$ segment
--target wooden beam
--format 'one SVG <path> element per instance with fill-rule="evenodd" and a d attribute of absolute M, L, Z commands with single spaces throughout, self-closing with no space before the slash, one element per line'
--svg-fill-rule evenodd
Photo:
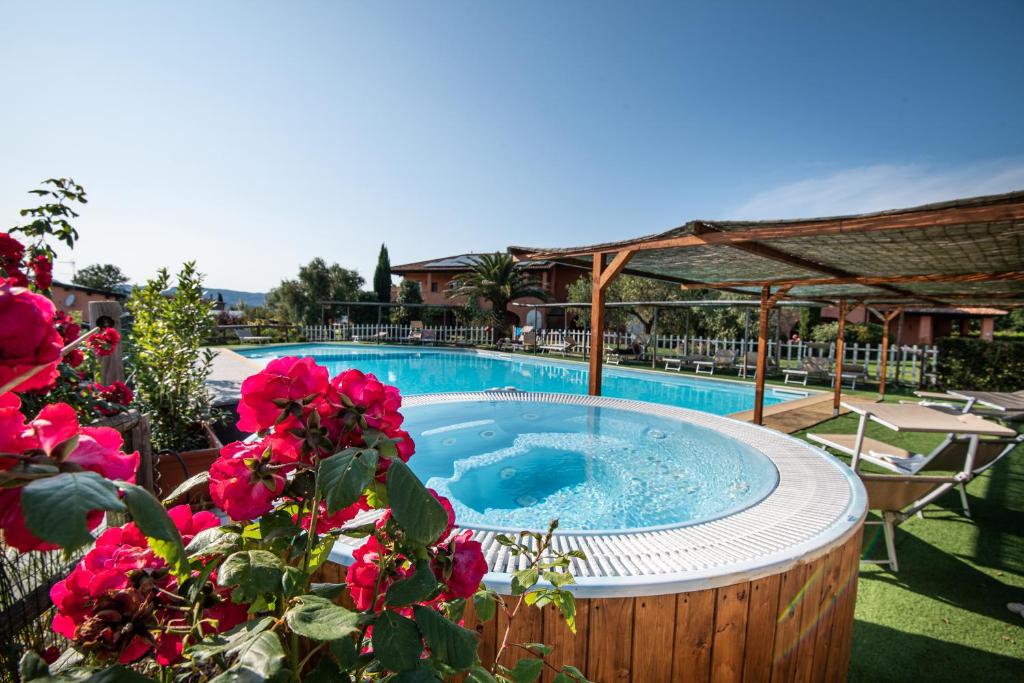
<path fill-rule="evenodd" d="M 794 287 L 855 284 L 869 286 L 877 286 L 887 284 L 939 283 L 985 282 L 1004 281 L 1024 281 L 1024 271 L 1010 271 L 1008 272 L 982 272 L 951 274 L 926 274 L 887 276 L 862 276 L 794 279 L 795 278 L 775 279 L 760 281 L 729 281 L 702 283 L 693 285 L 683 284 L 681 289 L 721 289 L 729 287 L 751 287 L 762 286 L 779 287 L 788 285 Z M 984 294 L 977 297 L 982 298 Z"/>
<path fill-rule="evenodd" d="M 893 309 L 882 313 L 883 327 L 880 364 L 879 395 L 883 400 L 886 392 L 889 341 L 890 322 L 900 313 L 901 309 Z"/>
<path fill-rule="evenodd" d="M 601 285 L 604 268 L 604 256 L 600 254 L 594 254 L 592 269 L 591 336 L 589 366 L 589 377 L 588 394 L 594 396 L 600 396 L 601 392 L 603 361 L 603 342 L 605 307 L 605 291 Z"/>
<path fill-rule="evenodd" d="M 844 337 L 847 311 L 847 303 L 846 299 L 839 299 L 838 324 L 838 333 L 836 345 L 836 361 L 834 371 L 833 404 L 834 415 L 838 415 L 840 406 L 841 396 L 843 364 L 845 349 Z"/>
<path fill-rule="evenodd" d="M 634 249 L 628 249 L 620 251 L 602 272 L 600 279 L 600 288 L 604 291 L 619 274 L 636 252 Z"/>
<path fill-rule="evenodd" d="M 769 317 L 771 308 L 769 287 L 763 286 L 761 292 L 761 296 L 757 357 L 757 364 L 755 380 L 755 401 L 753 423 L 759 425 L 763 425 L 763 409 L 767 356 Z"/>

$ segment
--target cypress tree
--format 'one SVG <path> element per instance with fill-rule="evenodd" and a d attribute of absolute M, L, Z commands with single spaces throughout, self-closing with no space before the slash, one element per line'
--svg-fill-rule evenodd
<path fill-rule="evenodd" d="M 378 301 L 383 302 L 389 302 L 391 295 L 391 282 L 390 261 L 388 251 L 386 245 L 382 243 L 373 277 L 373 287 Z"/>

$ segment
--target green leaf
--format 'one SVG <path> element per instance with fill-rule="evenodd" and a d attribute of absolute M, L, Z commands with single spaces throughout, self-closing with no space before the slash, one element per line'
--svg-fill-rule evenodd
<path fill-rule="evenodd" d="M 152 550 L 167 563 L 172 574 L 181 580 L 189 576 L 190 572 L 180 534 L 166 510 L 152 494 L 140 486 L 119 482 L 118 486 L 124 493 L 124 501 L 133 520 L 143 534 L 147 537 L 147 541 Z"/>
<path fill-rule="evenodd" d="M 342 595 L 346 587 L 345 583 L 311 583 L 307 591 L 313 595 L 331 600 L 335 599 Z"/>
<path fill-rule="evenodd" d="M 458 671 L 466 670 L 476 662 L 476 653 L 479 642 L 477 634 L 450 621 L 433 609 L 417 605 L 413 608 L 415 620 L 434 656 Z"/>
<path fill-rule="evenodd" d="M 565 681 L 569 681 L 571 683 L 591 683 L 591 681 L 576 667 L 569 665 L 562 665 L 561 672 L 557 675 L 563 676 Z"/>
<path fill-rule="evenodd" d="M 234 553 L 242 547 L 242 536 L 235 531 L 221 527 L 215 527 L 201 531 L 195 535 L 185 549 L 186 554 L 191 558 Z"/>
<path fill-rule="evenodd" d="M 359 656 L 356 646 L 356 639 L 350 638 L 345 638 L 329 642 L 329 649 L 340 665 L 343 669 L 348 670 L 354 666 Z"/>
<path fill-rule="evenodd" d="M 542 660 L 534 658 L 524 658 L 517 661 L 511 673 L 513 680 L 517 683 L 532 683 L 538 679 L 542 671 L 544 665 Z"/>
<path fill-rule="evenodd" d="M 448 526 L 448 514 L 441 505 L 430 493 L 405 463 L 398 459 L 391 461 L 387 477 L 388 494 L 393 518 L 412 541 L 425 545 L 435 542 Z"/>
<path fill-rule="evenodd" d="M 412 576 L 394 583 L 387 591 L 385 604 L 392 607 L 409 605 L 422 602 L 434 596 L 439 591 L 439 585 L 430 567 L 430 563 L 424 559 L 416 563 L 415 572 Z"/>
<path fill-rule="evenodd" d="M 543 578 L 556 587 L 560 587 L 564 585 L 576 583 L 572 575 L 566 572 L 544 571 L 542 574 Z"/>
<path fill-rule="evenodd" d="M 167 496 L 162 501 L 164 505 L 169 505 L 192 490 L 200 485 L 207 484 L 209 480 L 209 470 L 204 470 L 190 477 L 180 484 Z"/>
<path fill-rule="evenodd" d="M 541 657 L 545 656 L 551 652 L 553 648 L 543 643 L 530 642 L 528 643 L 521 643 L 521 645 L 532 653 Z"/>
<path fill-rule="evenodd" d="M 263 617 L 262 619 L 249 621 L 239 625 L 224 633 L 215 635 L 207 638 L 190 647 L 187 654 L 198 660 L 202 661 L 221 653 L 230 656 L 248 647 L 249 643 L 254 640 L 274 623 L 274 619 L 270 617 Z"/>
<path fill-rule="evenodd" d="M 280 558 L 270 552 L 261 550 L 250 550 L 233 553 L 225 560 L 218 573 L 218 584 L 225 587 L 237 586 L 232 592 L 232 600 L 237 603 L 251 602 L 261 595 L 268 593 L 277 593 L 280 587 L 283 574 L 283 564 Z"/>
<path fill-rule="evenodd" d="M 94 541 L 86 522 L 86 514 L 93 510 L 123 512 L 126 508 L 119 498 L 115 484 L 96 473 L 87 472 L 66 472 L 53 477 L 35 480 L 22 488 L 21 503 L 27 527 L 37 537 L 69 551 Z"/>
<path fill-rule="evenodd" d="M 320 463 L 318 478 L 320 489 L 324 494 L 328 512 L 332 514 L 356 502 L 370 483 L 376 472 L 378 457 L 376 452 L 368 449 L 348 448 L 325 459 Z"/>
<path fill-rule="evenodd" d="M 411 620 L 396 613 L 388 611 L 380 614 L 373 626 L 372 643 L 374 654 L 384 668 L 394 671 L 410 670 L 417 667 L 423 648 L 423 642 L 416 624 Z"/>
<path fill-rule="evenodd" d="M 278 634 L 272 631 L 264 631 L 245 643 L 243 647 L 237 649 L 238 659 L 232 667 L 220 675 L 212 679 L 210 683 L 245 683 L 274 680 L 284 672 L 285 652 Z"/>
<path fill-rule="evenodd" d="M 282 577 L 282 587 L 285 598 L 295 597 L 305 590 L 309 577 L 306 573 L 295 567 L 286 565 L 284 568 L 284 573 Z"/>
<path fill-rule="evenodd" d="M 19 663 L 19 670 L 20 680 L 25 683 L 37 678 L 48 678 L 50 675 L 49 667 L 45 661 L 36 653 L 30 650 L 23 655 Z"/>
<path fill-rule="evenodd" d="M 539 576 L 538 568 L 532 567 L 531 568 L 520 570 L 515 572 L 511 581 L 511 587 L 513 595 L 520 595 L 527 591 L 537 583 Z"/>
<path fill-rule="evenodd" d="M 298 506 L 286 506 L 286 509 L 278 509 L 262 516 L 256 522 L 252 522 L 243 529 L 242 534 L 243 538 L 249 538 L 266 542 L 270 542 L 282 538 L 288 538 L 294 535 L 300 529 L 294 522 L 293 516 L 298 510 Z"/>
<path fill-rule="evenodd" d="M 474 665 L 467 674 L 467 683 L 497 683 L 497 680 L 487 669 L 480 665 Z"/>
<path fill-rule="evenodd" d="M 443 680 L 437 673 L 425 668 L 419 668 L 414 670 L 404 671 L 389 679 L 389 683 L 393 681 L 395 683 L 432 683 Z"/>
<path fill-rule="evenodd" d="M 473 599 L 474 609 L 478 618 L 482 622 L 486 622 L 491 620 L 495 616 L 497 604 L 497 600 L 496 595 L 492 590 L 479 590 L 474 594 Z"/>
<path fill-rule="evenodd" d="M 301 636 L 320 641 L 332 641 L 347 637 L 359 631 L 358 614 L 336 604 L 325 598 L 313 595 L 303 595 L 296 599 L 297 604 L 289 609 L 284 616 L 290 629 Z"/>
<path fill-rule="evenodd" d="M 120 665 L 117 665 L 100 670 L 95 671 L 83 679 L 78 679 L 76 683 L 153 683 L 153 679 L 145 676 L 125 666 Z"/>
<path fill-rule="evenodd" d="M 302 677 L 303 683 L 349 683 L 351 680 L 347 673 L 343 673 L 336 662 L 329 657 L 323 656 L 314 669 Z"/>
<path fill-rule="evenodd" d="M 567 625 L 573 633 L 576 633 L 576 606 L 574 594 L 560 590 L 554 593 L 553 602 L 559 609 Z"/>

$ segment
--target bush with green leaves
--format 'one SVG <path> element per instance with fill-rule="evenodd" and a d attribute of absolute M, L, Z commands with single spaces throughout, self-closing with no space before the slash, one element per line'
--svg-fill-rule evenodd
<path fill-rule="evenodd" d="M 165 293 L 172 285 L 172 277 L 166 269 L 161 269 L 156 276 L 134 291 L 126 304 L 132 318 L 127 351 L 136 391 L 136 402 L 150 416 L 154 446 L 160 449 L 184 450 L 205 446 L 206 439 L 202 423 L 211 419 L 210 399 L 206 384 L 214 354 L 201 345 L 210 336 L 213 326 L 212 313 L 214 304 L 203 296 L 203 277 L 197 270 L 194 262 L 187 262 L 174 279 L 177 288 L 173 296 Z"/>
<path fill-rule="evenodd" d="M 938 363 L 937 380 L 940 387 L 950 389 L 962 389 L 992 391 L 1016 391 L 1024 389 L 1024 341 L 997 340 L 989 341 L 974 338 L 946 337 L 938 340 Z"/>

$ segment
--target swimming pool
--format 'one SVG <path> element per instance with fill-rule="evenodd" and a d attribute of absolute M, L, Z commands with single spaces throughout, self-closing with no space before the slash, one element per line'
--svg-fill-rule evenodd
<path fill-rule="evenodd" d="M 237 350 L 239 354 L 254 360 L 266 362 L 274 358 L 291 355 L 310 356 L 329 370 L 332 376 L 352 367 L 376 375 L 381 381 L 398 387 L 404 396 L 445 392 L 485 391 L 490 389 L 513 387 L 520 391 L 577 394 L 587 394 L 589 370 L 585 364 L 542 357 L 436 348 L 325 344 L 296 344 Z M 699 410 L 719 416 L 752 409 L 754 404 L 754 387 L 750 384 L 611 367 L 604 368 L 601 394 L 610 397 L 631 399 Z M 768 406 L 803 397 L 805 393 L 784 391 L 769 387 L 765 391 L 764 405 Z"/>

